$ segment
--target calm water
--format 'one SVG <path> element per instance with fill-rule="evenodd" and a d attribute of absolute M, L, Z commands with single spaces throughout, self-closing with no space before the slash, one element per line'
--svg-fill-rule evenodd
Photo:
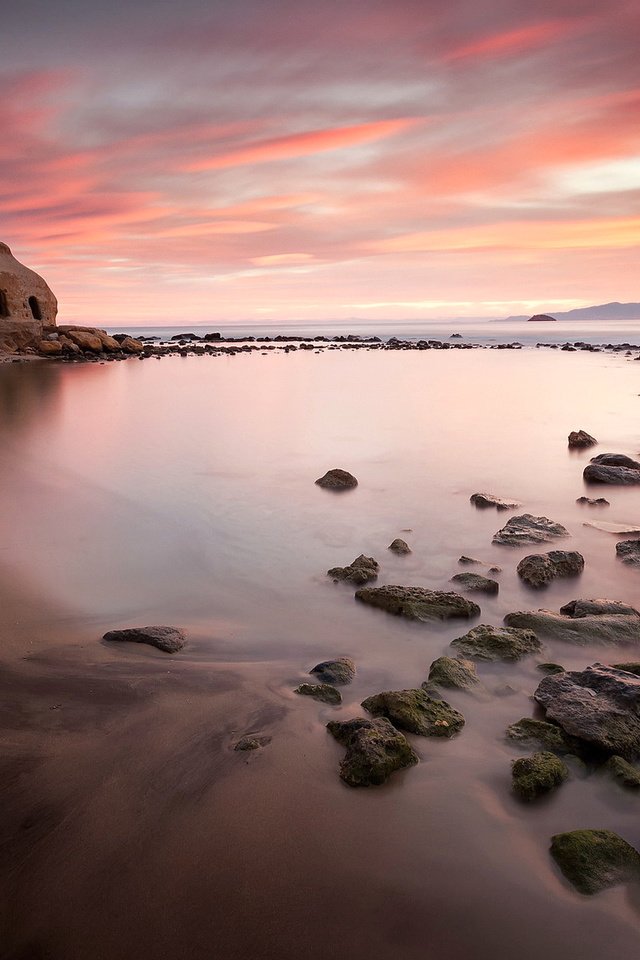
<path fill-rule="evenodd" d="M 0 368 L 1 465 L 0 531 L 4 562 L 25 601 L 17 613 L 4 608 L 5 662 L 35 704 L 24 724 L 7 718 L 6 750 L 16 759 L 38 755 L 8 810 L 35 803 L 47 812 L 37 844 L 11 852 L 9 942 L 19 958 L 240 957 L 432 958 L 438 960 L 503 957 L 598 960 L 614 948 L 618 960 L 638 957 L 640 906 L 624 887 L 587 899 L 571 891 L 546 852 L 552 833 L 583 827 L 612 828 L 640 849 L 639 800 L 600 775 L 573 770 L 571 780 L 545 802 L 525 808 L 510 796 L 510 761 L 522 753 L 503 740 L 506 725 L 533 712 L 532 694 L 541 676 L 532 658 L 518 665 L 479 665 L 482 692 L 448 697 L 467 717 L 464 731 L 452 741 L 412 738 L 423 762 L 375 791 L 349 791 L 336 776 L 342 750 L 325 733 L 328 718 L 357 716 L 361 699 L 378 690 L 416 686 L 464 626 L 409 624 L 353 602 L 353 590 L 327 581 L 323 571 L 365 552 L 382 563 L 380 583 L 420 584 L 446 589 L 461 553 L 503 566 L 499 597 L 481 598 L 482 622 L 498 624 L 509 610 L 558 606 L 579 595 L 640 603 L 640 574 L 615 561 L 615 537 L 584 526 L 589 518 L 640 524 L 640 489 L 584 489 L 581 474 L 589 453 L 569 454 L 566 435 L 581 426 L 600 439 L 599 450 L 639 454 L 639 366 L 618 356 L 537 352 L 455 352 L 443 353 L 349 353 L 177 358 L 97 365 L 23 364 Z M 490 540 L 507 516 L 473 510 L 468 496 L 479 490 L 522 501 L 525 510 L 566 524 L 587 565 L 579 581 L 559 581 L 541 594 L 522 587 L 514 569 L 527 550 L 494 547 Z M 359 672 L 338 710 L 296 697 L 290 690 L 320 658 L 353 655 Z M 188 629 L 190 646 L 173 659 L 146 648 L 108 649 L 98 640 L 106 629 L 145 623 L 176 623 Z M 575 668 L 626 654 L 549 644 L 542 657 Z M 315 478 L 336 465 L 351 470 L 361 481 L 356 491 L 335 497 L 314 485 Z M 268 732 L 274 742 L 247 760 L 227 748 L 246 729 Z M 607 510 L 590 511 L 574 503 L 584 492 L 611 500 Z M 399 559 L 385 549 L 397 535 L 408 539 L 414 553 Z"/>

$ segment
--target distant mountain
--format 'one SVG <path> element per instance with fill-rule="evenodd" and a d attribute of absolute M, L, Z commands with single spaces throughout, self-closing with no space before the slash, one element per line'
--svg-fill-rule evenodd
<path fill-rule="evenodd" d="M 604 321 L 627 320 L 640 320 L 640 303 L 627 303 L 612 302 L 561 312 L 550 311 L 549 315 L 558 320 L 585 320 Z M 528 315 L 513 315 L 505 319 L 512 322 L 530 320 Z"/>

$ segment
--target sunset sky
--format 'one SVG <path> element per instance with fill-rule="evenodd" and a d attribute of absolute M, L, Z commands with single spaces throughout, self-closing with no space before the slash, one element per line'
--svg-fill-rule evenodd
<path fill-rule="evenodd" d="M 640 6 L 636 0 L 560 0 L 537 4 L 522 0 L 323 0 L 21 0 L 3 6 L 0 40 L 0 237 L 21 260 L 44 274 L 60 300 L 60 320 L 105 324 L 212 323 L 236 320 L 267 321 L 495 316 L 560 309 L 613 300 L 640 300 Z"/>

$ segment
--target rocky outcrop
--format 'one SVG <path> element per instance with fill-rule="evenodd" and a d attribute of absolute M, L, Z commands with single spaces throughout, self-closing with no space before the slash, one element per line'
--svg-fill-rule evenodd
<path fill-rule="evenodd" d="M 328 683 L 312 684 L 304 683 L 295 688 L 294 692 L 300 695 L 307 696 L 322 702 L 334 705 L 340 704 L 342 700 L 341 694 L 335 687 Z"/>
<path fill-rule="evenodd" d="M 505 526 L 494 535 L 493 543 L 514 546 L 546 542 L 569 536 L 568 530 L 560 524 L 552 521 L 545 517 L 535 517 L 529 514 L 511 517 Z"/>
<path fill-rule="evenodd" d="M 640 880 L 640 853 L 626 841 L 612 831 L 587 829 L 558 834 L 552 837 L 550 852 L 566 879 L 582 894 L 591 895 L 622 882 Z"/>
<path fill-rule="evenodd" d="M 545 708 L 547 717 L 559 724 L 568 735 L 577 738 L 604 755 L 618 755 L 630 761 L 640 754 L 640 677 L 597 663 L 581 671 L 568 671 L 561 674 L 545 677 L 540 683 L 534 695 L 537 702 Z"/>
<path fill-rule="evenodd" d="M 441 736 L 450 737 L 463 728 L 465 722 L 464 717 L 443 700 L 437 700 L 430 697 L 424 689 L 407 689 L 396 691 L 386 691 L 365 699 L 361 704 L 364 709 L 375 717 L 385 717 L 396 727 L 411 733 L 423 736 Z"/>
<path fill-rule="evenodd" d="M 356 672 L 356 667 L 354 661 L 347 657 L 343 657 L 325 661 L 318 664 L 310 670 L 310 674 L 315 674 L 322 683 L 331 684 L 340 684 L 345 685 L 351 683 L 355 676 Z"/>
<path fill-rule="evenodd" d="M 499 660 L 516 661 L 532 653 L 537 653 L 541 648 L 541 644 L 533 630 L 507 627 L 502 628 L 481 624 L 471 630 L 463 636 L 452 641 L 451 645 L 460 651 L 463 655 L 486 661 L 495 661 Z"/>
<path fill-rule="evenodd" d="M 354 488 L 358 485 L 357 479 L 349 472 L 339 468 L 333 468 L 315 481 L 316 484 L 326 489 L 337 491 L 341 491 Z"/>
<path fill-rule="evenodd" d="M 456 593 L 436 591 L 420 587 L 408 587 L 396 585 L 390 585 L 381 587 L 365 587 L 356 591 L 355 596 L 359 601 L 409 619 L 423 621 L 436 620 L 445 620 L 453 618 L 469 618 L 480 614 L 480 609 L 477 604 L 467 600 Z"/>
<path fill-rule="evenodd" d="M 183 648 L 186 642 L 185 634 L 181 629 L 169 626 L 146 626 L 109 631 L 103 635 L 103 640 L 110 642 L 131 642 L 147 644 L 155 647 L 163 652 L 172 654 L 177 652 Z"/>
<path fill-rule="evenodd" d="M 404 540 L 400 538 L 395 538 L 390 545 L 389 543 L 388 549 L 397 555 L 406 555 L 412 553 L 411 549 L 408 544 Z"/>
<path fill-rule="evenodd" d="M 0 243 L 0 350 L 14 352 L 26 349 L 36 349 L 42 340 L 45 326 L 55 327 L 57 311 L 57 300 L 46 283 L 39 275 L 22 264 L 13 256 L 9 247 L 5 243 Z"/>
<path fill-rule="evenodd" d="M 499 583 L 495 580 L 473 573 L 461 573 L 455 575 L 451 578 L 451 582 L 464 589 L 473 592 L 478 592 L 493 596 L 499 592 Z"/>
<path fill-rule="evenodd" d="M 578 551 L 551 551 L 547 553 L 530 555 L 523 558 L 517 566 L 517 572 L 519 577 L 530 586 L 537 588 L 545 586 L 557 577 L 577 576 L 584 570 L 584 558 Z"/>
<path fill-rule="evenodd" d="M 471 494 L 470 502 L 477 507 L 481 509 L 490 508 L 495 508 L 499 511 L 518 508 L 522 505 L 518 502 L 505 500 L 491 494 L 479 493 Z"/>
<path fill-rule="evenodd" d="M 640 540 L 635 539 L 631 540 L 621 541 L 616 544 L 616 555 L 624 563 L 635 566 L 640 566 Z"/>
<path fill-rule="evenodd" d="M 597 445 L 598 441 L 581 428 L 580 430 L 570 432 L 568 439 L 568 444 L 569 448 L 586 448 Z"/>
<path fill-rule="evenodd" d="M 640 462 L 621 454 L 602 454 L 593 458 L 583 471 L 583 477 L 586 482 L 616 485 L 635 485 L 640 484 Z"/>
<path fill-rule="evenodd" d="M 513 612 L 506 615 L 504 621 L 508 626 L 531 629 L 540 637 L 579 645 L 594 644 L 636 644 L 640 642 L 640 621 L 636 615 L 631 615 L 623 612 L 586 614 L 581 616 L 556 613 L 546 610 Z"/>
<path fill-rule="evenodd" d="M 432 685 L 450 688 L 467 689 L 477 684 L 478 680 L 476 668 L 473 662 L 460 657 L 453 658 L 446 656 L 442 656 L 433 661 L 430 667 L 427 683 L 422 685 L 427 689 Z"/>
<path fill-rule="evenodd" d="M 526 801 L 531 801 L 547 793 L 561 785 L 568 776 L 569 772 L 565 764 L 553 753 L 545 751 L 535 753 L 530 757 L 520 758 L 513 762 L 512 769 L 512 789 L 520 799 Z"/>
<path fill-rule="evenodd" d="M 327 571 L 327 576 L 331 577 L 334 581 L 344 581 L 356 584 L 361 585 L 376 579 L 379 571 L 379 565 L 375 559 L 364 555 L 359 555 L 349 566 L 332 568 Z"/>
<path fill-rule="evenodd" d="M 340 778 L 351 787 L 363 787 L 379 785 L 385 782 L 394 771 L 411 766 L 418 762 L 418 757 L 406 738 L 385 718 L 371 720 L 363 718 L 355 718 L 344 722 L 330 721 L 327 725 L 327 729 L 338 742 L 346 748 L 346 754 L 340 765 Z"/>

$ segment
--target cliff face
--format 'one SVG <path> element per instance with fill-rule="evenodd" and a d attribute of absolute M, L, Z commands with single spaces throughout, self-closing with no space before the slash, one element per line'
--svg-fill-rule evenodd
<path fill-rule="evenodd" d="M 55 326 L 57 311 L 57 300 L 45 281 L 36 273 L 26 267 L 14 258 L 8 246 L 0 242 L 0 349 L 10 351 L 20 350 L 26 347 L 36 347 L 43 337 L 43 327 Z"/>

